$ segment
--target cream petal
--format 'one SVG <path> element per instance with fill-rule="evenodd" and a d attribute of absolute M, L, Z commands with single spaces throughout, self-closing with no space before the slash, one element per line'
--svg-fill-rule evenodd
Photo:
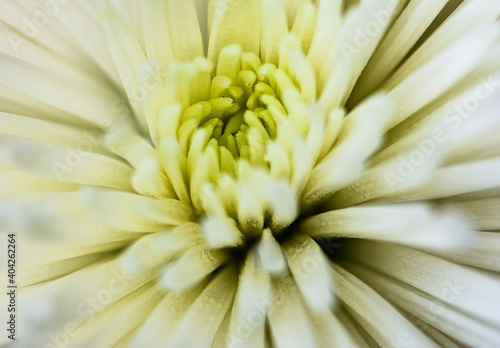
<path fill-rule="evenodd" d="M 57 6 L 50 6 L 50 3 L 43 3 L 33 0 L 29 0 L 19 3 L 8 2 L 3 5 L 0 20 L 10 27 L 23 35 L 26 39 L 38 45 L 60 57 L 60 58 L 85 71 L 94 71 L 96 67 L 87 54 L 82 51 L 82 47 L 75 44 L 74 39 L 57 18 Z M 16 40 L 15 36 L 8 35 L 9 43 L 22 51 L 24 40 Z"/>
<path fill-rule="evenodd" d="M 348 207 L 372 200 L 378 203 L 391 203 L 408 200 L 405 195 L 407 192 L 411 192 L 422 187 L 432 180 L 436 170 L 443 161 L 443 149 L 438 148 L 424 160 L 420 151 L 409 148 L 410 152 L 402 153 L 396 158 L 390 160 L 383 164 L 368 169 L 363 172 L 358 180 L 349 186 L 335 193 L 331 198 L 327 204 L 329 210 Z M 417 162 L 412 162 L 420 164 L 415 166 L 410 162 L 415 154 Z"/>
<path fill-rule="evenodd" d="M 126 279 L 120 274 L 120 266 L 118 260 L 108 260 L 93 264 L 66 276 L 39 286 L 27 289 L 24 300 L 26 305 L 19 315 L 20 321 L 24 323 L 25 329 L 30 334 L 25 336 L 27 346 L 33 346 L 51 343 L 50 337 L 47 333 L 55 335 L 60 331 L 65 331 L 65 327 L 68 323 L 72 323 L 76 326 L 92 318 L 97 313 L 101 313 L 118 301 L 150 281 L 153 276 L 149 273 L 144 273 L 137 277 Z M 36 312 L 41 302 L 48 308 L 42 312 Z M 58 315 L 53 315 L 56 310 Z"/>
<path fill-rule="evenodd" d="M 410 286 L 398 282 L 388 277 L 384 277 L 364 267 L 362 268 L 350 264 L 348 268 L 354 271 L 372 286 L 379 291 L 393 303 L 404 310 L 416 316 L 444 333 L 469 346 L 478 347 L 488 347 L 495 348 L 499 339 L 499 330 L 476 320 L 465 314 L 459 311 L 455 310 L 445 303 Z"/>
<path fill-rule="evenodd" d="M 239 245 L 242 240 L 242 235 L 238 228 L 235 221 L 228 217 L 223 217 L 207 216 L 201 223 L 201 228 L 204 239 L 208 246 L 216 249 L 226 247 L 233 247 Z"/>
<path fill-rule="evenodd" d="M 96 98 L 106 99 L 119 98 L 117 84 L 109 81 L 97 67 L 84 69 L 52 51 L 43 48 L 19 33 L 13 32 L 11 28 L 0 22 L 0 33 L 10 39 L 0 42 L 0 52 L 28 63 L 43 69 L 54 76 L 69 84 L 73 84 L 91 94 Z M 106 62 L 104 54 L 101 61 Z M 113 64 L 110 68 L 114 69 Z"/>
<path fill-rule="evenodd" d="M 176 330 L 182 318 L 197 298 L 206 284 L 201 284 L 199 287 L 181 292 L 168 292 L 165 296 L 156 306 L 151 312 L 150 316 L 146 320 L 140 327 L 134 336 L 129 347 L 134 348 L 138 348 L 146 346 L 153 348 L 160 348 L 165 346 L 165 342 L 169 341 Z"/>
<path fill-rule="evenodd" d="M 298 203 L 292 188 L 290 186 L 286 181 L 278 181 L 278 182 L 270 184 L 266 191 L 265 195 L 266 195 L 265 199 L 272 213 L 272 222 L 277 226 L 282 227 L 289 226 L 296 218 L 298 214 Z"/>
<path fill-rule="evenodd" d="M 440 152 L 444 155 L 443 164 L 461 163 L 474 161 L 490 157 L 494 154 L 494 150 L 487 150 L 486 146 L 495 144 L 493 133 L 497 133 L 500 126 L 500 121 L 496 115 L 496 107 L 498 103 L 495 91 L 491 92 L 488 88 L 492 89 L 498 83 L 496 79 L 488 79 L 472 85 L 467 91 L 439 105 L 425 108 L 399 127 L 395 132 L 391 131 L 386 147 L 371 158 L 372 166 L 386 162 L 398 155 L 409 154 L 404 156 L 411 157 L 410 153 L 421 152 L 427 157 L 432 157 L 434 152 Z M 464 107 L 464 103 L 470 101 L 477 103 L 477 108 L 469 113 Z"/>
<path fill-rule="evenodd" d="M 445 197 L 482 190 L 496 188 L 500 186 L 500 178 L 496 174 L 500 169 L 500 159 L 495 158 L 485 160 L 476 162 L 460 164 L 439 169 L 434 172 L 430 181 L 424 185 L 407 193 L 402 194 L 402 198 L 414 200 L 417 199 L 428 199 Z"/>
<path fill-rule="evenodd" d="M 105 191 L 94 189 L 88 189 L 82 193 L 83 199 L 88 205 L 89 210 L 106 223 L 112 226 L 129 231 L 134 231 L 153 232 L 158 230 L 163 224 L 158 221 L 152 221 L 137 211 L 137 206 L 141 200 L 150 200 L 148 198 L 137 195 L 120 192 Z"/>
<path fill-rule="evenodd" d="M 339 319 L 347 331 L 351 338 L 355 342 L 355 346 L 361 348 L 367 348 L 372 347 L 377 345 L 373 338 L 364 330 L 360 323 L 356 322 L 352 316 L 347 313 L 346 309 L 343 305 L 335 310 L 335 314 Z"/>
<path fill-rule="evenodd" d="M 495 25 L 479 31 L 469 34 L 450 47 L 434 57 L 424 65 L 418 69 L 413 68 L 411 73 L 404 80 L 399 81 L 395 78 L 389 80 L 383 87 L 391 89 L 390 95 L 394 97 L 398 102 L 396 112 L 388 127 L 392 128 L 423 107 L 430 102 L 436 99 L 458 82 L 462 78 L 473 70 L 479 62 L 480 57 L 484 54 L 495 40 L 499 37 L 500 31 L 500 26 Z M 426 88 L 416 91 L 417 86 L 423 86 L 430 78 L 434 82 Z"/>
<path fill-rule="evenodd" d="M 307 347 L 314 348 L 318 347 L 314 334 L 311 322 L 307 316 L 304 305 L 301 300 L 299 292 L 290 276 L 285 276 L 276 280 L 273 287 L 272 307 L 269 311 L 268 316 L 271 337 L 276 348 L 298 348 Z"/>
<path fill-rule="evenodd" d="M 140 238 L 127 248 L 121 256 L 121 262 L 124 273 L 130 276 L 134 276 L 154 268 L 182 254 L 189 246 L 189 242 L 195 241 L 187 236 L 180 241 L 185 243 L 178 243 L 179 248 L 174 248 L 169 252 L 161 252 L 157 246 L 157 243 L 164 243 L 170 236 L 171 232 L 157 232 Z"/>
<path fill-rule="evenodd" d="M 175 59 L 173 45 L 171 41 L 174 37 L 170 32 L 167 17 L 167 7 L 165 1 L 153 0 L 150 0 L 141 2 L 142 10 L 141 14 L 143 17 L 142 24 L 145 50 L 148 61 L 152 62 L 161 76 L 166 76 L 168 65 Z"/>
<path fill-rule="evenodd" d="M 283 7 L 282 1 L 278 0 L 262 0 L 262 27 L 260 53 L 261 60 L 266 63 L 278 64 L 278 52 L 282 41 L 288 33 L 287 19 L 285 10 Z"/>
<path fill-rule="evenodd" d="M 438 211 L 423 203 L 412 203 L 410 204 L 403 204 L 372 206 L 364 206 L 335 210 L 314 216 L 306 220 L 300 225 L 301 229 L 312 237 L 329 238 L 359 238 L 398 243 L 416 247 L 434 249 L 454 249 L 466 245 L 470 242 L 473 234 L 465 220 L 455 213 Z"/>
<path fill-rule="evenodd" d="M 226 340 L 228 346 L 236 348 L 264 346 L 265 342 L 265 327 L 268 307 L 271 305 L 271 281 L 269 273 L 259 267 L 253 255 L 249 254 L 242 271 L 239 281 L 234 303 L 231 312 L 230 320 Z"/>
<path fill-rule="evenodd" d="M 193 0 L 182 1 L 172 0 L 166 0 L 167 18 L 167 22 L 174 54 L 176 60 L 185 61 L 194 59 L 203 55 L 203 46 L 201 33 L 196 11 L 195 5 Z"/>
<path fill-rule="evenodd" d="M 463 247 L 456 251 L 439 253 L 439 255 L 445 258 L 461 264 L 477 267 L 498 272 L 500 271 L 500 254 L 497 252 L 500 247 L 500 234 L 497 232 L 485 232 L 480 231 L 476 232 L 472 241 L 468 245 Z"/>
<path fill-rule="evenodd" d="M 355 348 L 366 348 L 367 346 L 360 345 L 358 341 L 354 339 L 344 325 L 335 314 L 329 311 L 325 312 L 319 312 L 312 310 L 308 312 L 313 328 L 316 333 L 316 338 L 318 342 L 318 346 L 322 348 L 336 347 Z"/>
<path fill-rule="evenodd" d="M 349 70 L 349 77 L 343 93 L 342 103 L 346 102 L 363 70 L 394 19 L 406 2 L 402 0 L 374 0 L 359 2 L 348 11 L 345 16 L 345 21 L 338 37 L 335 48 L 335 52 L 337 59 L 347 66 Z M 377 21 L 372 15 L 384 11 L 389 12 L 389 19 L 382 21 Z"/>
<path fill-rule="evenodd" d="M 20 137 L 49 142 L 54 142 L 90 152 L 111 156 L 111 153 L 104 148 L 102 143 L 103 135 L 102 131 L 98 129 L 84 129 L 77 127 L 61 124 L 56 122 L 41 120 L 25 116 L 5 113 L 0 113 L 0 125 L 1 133 Z"/>
<path fill-rule="evenodd" d="M 215 6 L 211 27 L 208 51 L 208 57 L 212 62 L 216 62 L 217 58 L 223 47 L 231 44 L 238 43 L 242 48 L 244 52 L 251 52 L 258 55 L 260 51 L 261 34 L 260 5 L 260 0 L 250 0 L 246 1 L 232 0 L 218 0 Z"/>
<path fill-rule="evenodd" d="M 219 251 L 211 251 L 198 243 L 190 248 L 180 257 L 164 266 L 159 279 L 161 285 L 164 289 L 172 291 L 181 291 L 192 287 L 200 283 L 214 271 L 222 265 L 226 258 L 226 255 Z"/>
<path fill-rule="evenodd" d="M 233 301 L 236 288 L 236 277 L 232 268 L 226 268 L 214 277 L 191 306 L 185 315 L 181 320 L 178 327 L 171 340 L 169 346 L 173 348 L 191 347 L 196 348 L 210 348 L 214 339 L 218 329 L 222 322 Z M 194 331 L 197 335 L 192 335 Z"/>
<path fill-rule="evenodd" d="M 331 289 L 333 285 L 328 269 L 327 259 L 322 250 L 315 241 L 308 237 L 294 240 L 284 246 L 284 252 L 286 256 L 289 269 L 303 298 L 306 305 L 310 307 L 312 311 L 316 312 L 327 311 L 333 306 L 334 300 L 334 296 Z"/>
<path fill-rule="evenodd" d="M 135 291 L 92 319 L 79 326 L 75 331 L 76 335 L 69 340 L 71 346 L 83 348 L 92 346 L 97 347 L 108 347 L 112 346 L 137 327 L 146 320 L 149 314 L 162 299 L 163 295 L 154 283 L 152 282 Z"/>
<path fill-rule="evenodd" d="M 306 4 L 311 2 L 311 0 L 281 0 L 282 3 L 286 12 L 288 20 L 288 23 L 290 23 L 290 28 L 294 21 L 295 19 L 298 14 L 298 12 L 303 4 Z"/>
<path fill-rule="evenodd" d="M 461 211 L 472 223 L 478 230 L 488 231 L 489 230 L 500 230 L 500 218 L 498 213 L 500 210 L 500 199 L 499 197 L 484 199 L 463 201 L 449 204 L 449 206 Z"/>
<path fill-rule="evenodd" d="M 203 52 L 206 57 L 208 48 L 208 39 L 209 35 L 208 26 L 208 14 L 209 2 L 212 0 L 194 0 L 197 12 L 198 22 L 199 20 L 199 26 L 202 38 L 203 46 Z"/>
<path fill-rule="evenodd" d="M 0 104 L 3 112 L 13 114 L 22 115 L 33 118 L 47 120 L 63 124 L 85 128 L 89 128 L 89 123 L 77 117 L 73 117 L 66 112 L 53 106 L 49 105 L 18 92 L 0 85 Z"/>
<path fill-rule="evenodd" d="M 262 236 L 255 250 L 256 256 L 257 261 L 261 267 L 271 274 L 276 276 L 284 273 L 287 268 L 287 264 L 281 248 L 279 244 L 274 237 L 270 229 L 266 229 L 262 232 Z"/>
<path fill-rule="evenodd" d="M 362 172 L 364 168 L 364 162 L 381 144 L 384 126 L 391 116 L 393 103 L 391 98 L 384 95 L 377 95 L 367 101 L 351 112 L 344 120 L 339 138 L 333 148 L 312 171 L 308 182 L 306 186 L 303 200 L 306 204 L 310 204 L 333 193 L 337 190 L 353 182 Z"/>
<path fill-rule="evenodd" d="M 340 299 L 346 304 L 357 317 L 363 327 L 380 346 L 389 346 L 399 341 L 401 332 L 405 332 L 410 339 L 407 339 L 408 347 L 438 347 L 432 341 L 423 334 L 399 313 L 393 306 L 367 285 L 338 265 L 331 263 L 331 273 L 334 279 L 336 285 L 335 292 Z M 384 313 L 383 317 L 379 313 Z"/>
<path fill-rule="evenodd" d="M 131 189 L 130 183 L 131 169 L 128 165 L 111 157 L 91 152 L 92 143 L 83 143 L 75 148 L 50 141 L 35 140 L 17 136 L 3 135 L 0 141 L 2 145 L 2 151 L 0 151 L 0 158 L 4 157 L 7 163 L 16 166 L 21 169 L 28 170 L 42 176 L 63 182 L 68 182 L 77 184 L 103 186 L 127 191 Z"/>
<path fill-rule="evenodd" d="M 317 8 L 313 3 L 306 2 L 300 6 L 297 12 L 297 15 L 293 23 L 291 32 L 295 35 L 300 43 L 303 52 L 306 54 L 309 50 L 313 37 L 315 29 L 316 24 Z"/>
<path fill-rule="evenodd" d="M 212 347 L 220 346 L 224 346 L 227 339 L 228 334 L 228 330 L 230 318 L 230 310 L 228 310 L 225 315 L 217 331 L 216 335 L 213 340 Z"/>
<path fill-rule="evenodd" d="M 47 104 L 68 113 L 68 118 L 72 117 L 76 117 L 86 122 L 99 127 L 105 127 L 104 121 L 111 123 L 123 117 L 118 111 L 112 102 L 120 100 L 118 95 L 113 96 L 113 91 L 109 92 L 111 101 L 100 97 L 93 88 L 79 84 L 71 84 L 63 78 L 63 77 L 29 63 L 4 54 L 0 54 L 0 72 L 4 78 L 2 80 L 2 86 L 12 90 L 30 99 Z"/>
<path fill-rule="evenodd" d="M 35 284 L 59 278 L 78 270 L 90 264 L 97 262 L 105 256 L 103 254 L 95 253 L 60 260 L 48 263 L 43 263 L 38 260 L 36 266 L 23 264 L 24 262 L 20 263 L 19 266 L 22 271 L 17 276 L 19 286 L 26 287 Z M 30 249 L 34 252 L 36 249 L 27 248 L 25 244 L 23 247 L 23 253 L 28 253 Z"/>
<path fill-rule="evenodd" d="M 500 301 L 497 295 L 500 290 L 500 281 L 484 273 L 453 263 L 423 252 L 389 244 L 361 241 L 357 241 L 346 248 L 348 255 L 365 264 L 370 264 L 370 267 L 395 279 L 412 286 L 428 294 L 473 317 L 482 320 L 489 325 L 500 328 L 500 320 L 494 308 L 498 307 Z"/>
<path fill-rule="evenodd" d="M 42 194 L 37 197 L 32 196 L 14 199 L 10 199 L 6 202 L 0 202 L 1 220 L 1 228 L 24 232 L 26 238 L 23 243 L 26 254 L 20 262 L 22 264 L 26 263 L 27 267 L 35 266 L 39 264 L 49 263 L 89 254 L 116 250 L 141 235 L 113 228 L 91 215 L 81 200 L 78 192 Z"/>
<path fill-rule="evenodd" d="M 446 348 L 458 348 L 462 347 L 455 342 L 443 333 L 437 329 L 429 325 L 412 314 L 404 313 L 407 318 L 417 327 L 421 330 L 441 347 Z"/>
<path fill-rule="evenodd" d="M 359 100 L 365 96 L 379 85 L 397 66 L 402 61 L 419 39 L 446 4 L 448 0 L 416 0 L 409 3 L 398 17 L 385 35 L 375 51 L 357 83 L 357 85 L 350 98 L 355 100 Z M 376 19 L 382 21 L 389 19 L 390 12 L 386 10 L 378 12 Z"/>
<path fill-rule="evenodd" d="M 146 56 L 131 27 L 130 23 L 125 23 L 125 19 L 121 17 L 115 6 L 122 6 L 113 1 L 115 8 L 110 2 L 103 6 L 103 15 L 105 19 L 103 22 L 107 35 L 109 48 L 122 83 L 127 94 L 128 100 L 134 112 L 133 115 L 136 119 L 141 129 L 145 131 L 147 129 L 147 125 L 144 114 L 144 93 L 138 87 L 138 73 L 140 68 L 146 61 Z"/>
<path fill-rule="evenodd" d="M 425 64 L 455 43 L 462 37 L 466 36 L 481 28 L 486 28 L 492 25 L 497 19 L 500 13 L 500 4 L 494 0 L 478 1 L 471 0 L 467 1 L 463 1 L 460 5 L 436 31 L 411 55 L 391 78 L 393 82 L 400 82 L 406 79 L 411 73 Z M 486 7 L 489 10 L 485 11 Z"/>
<path fill-rule="evenodd" d="M 307 57 L 309 62 L 314 69 L 319 90 L 322 91 L 334 68 L 335 56 L 331 54 L 332 49 L 335 45 L 335 41 L 340 32 L 341 25 L 343 24 L 343 19 L 341 15 L 342 9 L 342 0 L 319 0 L 318 4 L 316 24 L 310 48 Z M 327 93 L 331 97 L 332 93 Z M 333 76 L 330 80 L 334 80 Z M 325 52 L 327 53 L 325 58 Z M 338 79 L 336 79 L 338 84 Z M 339 102 L 341 97 L 340 95 Z"/>
<path fill-rule="evenodd" d="M 106 37 L 103 29 L 99 21 L 99 16 L 98 12 L 91 3 L 83 0 L 77 0 L 77 1 L 61 3 L 60 5 L 56 2 L 49 2 L 42 4 L 57 15 L 57 19 L 64 25 L 72 36 L 78 41 L 78 46 L 82 48 L 102 70 L 110 80 L 111 79 L 115 86 L 120 86 L 120 82 L 118 74 L 114 66 L 110 52 L 107 46 Z"/>
<path fill-rule="evenodd" d="M 79 187 L 79 185 L 71 183 L 63 182 L 47 178 L 41 177 L 29 171 L 17 170 L 0 170 L 0 196 L 10 196 L 10 197 L 24 193 L 43 192 L 57 192 L 76 191 Z"/>
<path fill-rule="evenodd" d="M 183 203 L 190 204 L 191 200 L 185 180 L 185 170 L 186 164 L 178 142 L 173 136 L 167 136 L 161 143 L 158 149 L 158 154 L 159 160 L 173 187 L 177 196 Z"/>
<path fill-rule="evenodd" d="M 87 204 L 89 210 L 106 222 L 116 227 L 131 231 L 135 230 L 140 231 L 153 231 L 158 227 L 164 225 L 177 225 L 191 221 L 193 212 L 190 207 L 177 200 L 171 199 L 155 199 L 130 193 L 88 187 L 82 193 L 82 197 Z"/>

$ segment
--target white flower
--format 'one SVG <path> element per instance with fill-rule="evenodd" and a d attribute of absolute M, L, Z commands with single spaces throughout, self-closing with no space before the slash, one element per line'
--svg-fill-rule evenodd
<path fill-rule="evenodd" d="M 278 348 L 351 347 L 497 347 L 500 343 L 500 233 L 500 156 L 499 145 L 500 3 L 496 0 L 319 0 L 315 1 L 269 0 L 102 0 L 21 0 L 2 3 L 0 61 L 0 227 L 4 233 L 18 236 L 18 330 L 13 347 L 274 347 Z M 2 346 L 12 342 L 4 332 L 0 340 Z"/>

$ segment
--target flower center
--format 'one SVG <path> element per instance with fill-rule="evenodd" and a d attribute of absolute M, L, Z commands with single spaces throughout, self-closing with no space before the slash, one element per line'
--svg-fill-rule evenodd
<path fill-rule="evenodd" d="M 326 115 L 316 100 L 315 74 L 294 37 L 288 37 L 282 44 L 276 64 L 261 61 L 257 55 L 243 51 L 239 45 L 228 45 L 220 51 L 215 71 L 210 61 L 201 57 L 189 62 L 171 63 L 166 71 L 158 71 L 155 81 L 162 81 L 147 89 L 145 117 L 151 136 L 152 146 L 135 135 L 122 131 L 112 133 L 108 138 L 111 148 L 132 163 L 136 170 L 132 181 L 137 193 L 158 199 L 155 204 L 170 206 L 174 209 L 194 211 L 185 222 L 162 233 L 153 234 L 139 243 L 137 249 L 131 248 L 124 259 L 126 268 L 138 270 L 143 256 L 145 265 L 161 263 L 168 258 L 176 258 L 162 270 L 162 282 L 168 289 L 181 289 L 196 283 L 221 265 L 244 259 L 249 251 L 256 255 L 265 269 L 274 274 L 284 271 L 286 263 L 279 244 L 295 234 L 290 226 L 299 217 L 299 205 L 315 166 L 334 144 L 335 136 L 326 137 L 325 133 L 336 135 L 342 114 Z M 162 245 L 165 249 L 160 255 L 143 253 L 138 257 L 139 250 L 148 250 L 150 245 Z"/>
<path fill-rule="evenodd" d="M 322 154 L 327 152 L 332 140 L 325 142 L 323 131 L 328 119 L 316 102 L 315 76 L 297 42 L 290 38 L 281 45 L 278 64 L 263 63 L 255 53 L 243 52 L 239 45 L 228 45 L 220 51 L 215 72 L 210 61 L 200 57 L 191 62 L 171 63 L 167 71 L 158 71 L 156 81 L 162 81 L 147 89 L 145 114 L 154 147 L 150 148 L 133 135 L 126 136 L 126 132 L 117 132 L 109 136 L 110 146 L 132 162 L 137 169 L 133 179 L 134 187 L 139 193 L 157 198 L 173 198 L 193 208 L 205 243 L 209 248 L 214 249 L 242 246 L 263 236 L 270 240 L 281 234 L 292 224 L 299 214 L 299 202 L 312 170 Z"/>
<path fill-rule="evenodd" d="M 278 69 L 274 64 L 262 64 L 260 60 L 254 53 L 242 53 L 240 47 L 236 45 L 227 47 L 221 52 L 215 77 L 211 80 L 208 100 L 199 101 L 186 108 L 182 114 L 177 138 L 185 139 L 188 152 L 200 150 L 214 154 L 220 166 L 220 172 L 237 177 L 237 159 L 243 159 L 253 166 L 269 167 L 266 157 L 266 147 L 272 140 L 276 139 L 282 124 L 288 122 L 287 117 L 288 112 L 283 104 L 281 91 L 287 88 L 294 88 L 293 83 L 282 70 Z"/>
<path fill-rule="evenodd" d="M 301 163 L 293 156 L 296 152 L 304 154 L 307 149 L 304 143 L 310 130 L 312 117 L 295 78 L 283 67 L 268 63 L 263 64 L 254 53 L 243 53 L 239 45 L 229 45 L 221 51 L 213 78 L 209 62 L 200 58 L 191 63 L 176 64 L 167 75 L 166 81 L 177 81 L 177 85 L 172 89 L 182 102 L 178 120 L 175 124 L 171 121 L 169 133 L 162 145 L 164 156 L 176 160 L 186 186 L 176 190 L 177 195 L 191 204 L 200 216 L 207 216 L 208 226 L 217 226 L 217 230 L 232 229 L 251 236 L 260 235 L 266 227 L 276 233 L 290 224 L 297 217 L 299 191 L 307 176 L 307 172 L 297 167 L 311 168 L 313 161 L 307 158 Z M 176 189 L 174 166 L 170 163 L 165 169 Z M 236 238 L 228 238 L 225 244 L 235 243 Z M 178 153 L 174 153 L 173 148 L 178 148 Z"/>

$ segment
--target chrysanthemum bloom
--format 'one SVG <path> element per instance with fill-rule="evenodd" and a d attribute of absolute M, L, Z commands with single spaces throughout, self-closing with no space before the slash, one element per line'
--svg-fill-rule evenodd
<path fill-rule="evenodd" d="M 313 348 L 318 347 L 498 347 L 500 343 L 500 218 L 500 167 L 498 74 L 500 70 L 499 0 L 301 0 L 129 0 L 125 1 L 45 0 L 1 1 L 0 107 L 1 227 L 4 234 L 15 234 L 17 250 L 14 342 L 3 329 L 0 345 L 16 347 L 187 347 Z"/>

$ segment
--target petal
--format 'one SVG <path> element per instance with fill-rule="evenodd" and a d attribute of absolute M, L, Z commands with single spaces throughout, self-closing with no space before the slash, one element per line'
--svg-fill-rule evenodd
<path fill-rule="evenodd" d="M 41 176 L 62 182 L 109 187 L 127 191 L 131 189 L 130 184 L 131 168 L 124 163 L 111 157 L 91 152 L 93 147 L 91 142 L 79 143 L 80 147 L 75 148 L 50 141 L 34 140 L 18 136 L 2 135 L 1 141 L 3 156 L 6 162 L 19 168 L 33 172 Z"/>
<path fill-rule="evenodd" d="M 215 276 L 189 309 L 180 322 L 178 328 L 174 334 L 169 346 L 173 348 L 182 348 L 186 346 L 196 348 L 210 348 L 214 339 L 218 329 L 222 322 L 233 301 L 235 292 L 236 284 L 234 270 L 230 268 L 226 268 Z M 196 331 L 196 335 L 192 334 Z"/>
<path fill-rule="evenodd" d="M 359 100 L 369 92 L 376 88 L 397 66 L 405 57 L 446 4 L 447 0 L 418 0 L 411 1 L 397 18 L 380 43 L 357 83 L 356 89 L 350 97 Z M 382 21 L 389 17 L 389 11 L 380 11 L 377 14 L 376 20 Z"/>
<path fill-rule="evenodd" d="M 300 226 L 301 230 L 313 237 L 328 238 L 362 238 L 399 243 L 416 247 L 435 249 L 452 249 L 466 245 L 471 241 L 473 232 L 467 226 L 466 220 L 453 213 L 437 211 L 423 203 L 415 203 L 411 204 L 399 204 L 383 206 L 362 206 L 335 210 L 314 216 L 304 221 Z"/>
<path fill-rule="evenodd" d="M 405 332 L 411 339 L 407 340 L 409 347 L 438 347 L 432 341 L 423 334 L 407 320 L 388 302 L 367 285 L 338 265 L 331 263 L 331 273 L 335 280 L 336 285 L 335 292 L 342 301 L 347 305 L 349 310 L 358 320 L 362 326 L 379 345 L 384 346 L 389 346 L 399 340 L 401 332 Z M 379 313 L 384 313 L 383 317 Z"/>
<path fill-rule="evenodd" d="M 497 295 L 500 290 L 500 283 L 497 279 L 486 274 L 442 259 L 438 257 L 419 251 L 395 245 L 361 241 L 356 241 L 346 249 L 350 257 L 364 264 L 370 264 L 371 268 L 422 291 L 477 319 L 481 320 L 489 325 L 500 328 L 500 320 L 494 308 L 500 306 L 500 301 Z"/>
<path fill-rule="evenodd" d="M 208 52 L 208 57 L 212 62 L 216 62 L 220 52 L 226 46 L 236 43 L 242 46 L 243 52 L 251 52 L 259 55 L 260 51 L 261 34 L 260 8 L 258 0 L 238 1 L 240 0 L 218 0 L 216 5 L 211 28 Z"/>
<path fill-rule="evenodd" d="M 87 208 L 104 222 L 116 227 L 129 231 L 139 231 L 148 232 L 157 231 L 161 226 L 170 225 L 177 225 L 189 221 L 192 217 L 192 209 L 179 201 L 171 199 L 155 199 L 130 193 L 108 190 L 97 188 L 86 188 L 82 193 L 82 197 L 87 206 Z"/>
<path fill-rule="evenodd" d="M 316 348 L 318 345 L 315 339 L 312 327 L 312 323 L 306 315 L 305 309 L 298 290 L 290 276 L 286 276 L 276 280 L 273 289 L 272 307 L 268 315 L 270 331 L 274 344 L 275 348 L 300 348 L 305 347 Z"/>
<path fill-rule="evenodd" d="M 187 290 L 183 292 L 168 292 L 159 304 L 152 310 L 150 315 L 134 336 L 130 345 L 131 348 L 139 348 L 145 346 L 153 348 L 160 348 L 165 346 L 165 342 L 169 341 L 176 330 L 182 318 L 197 298 L 204 287 L 204 284 L 191 290 Z"/>
<path fill-rule="evenodd" d="M 467 315 L 450 307 L 449 305 L 434 297 L 426 294 L 412 287 L 396 281 L 389 277 L 385 277 L 364 267 L 362 268 L 349 264 L 349 268 L 381 293 L 393 303 L 407 312 L 411 313 L 442 332 L 469 346 L 478 347 L 495 347 L 500 338 L 498 328 L 494 328 Z"/>

